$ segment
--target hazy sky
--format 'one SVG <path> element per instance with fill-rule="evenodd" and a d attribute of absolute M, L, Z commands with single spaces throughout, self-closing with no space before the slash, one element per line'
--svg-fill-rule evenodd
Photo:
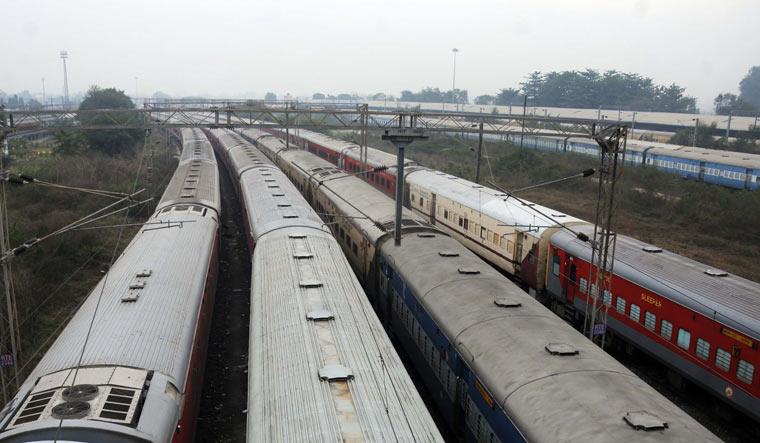
<path fill-rule="evenodd" d="M 738 83 L 751 66 L 760 64 L 760 0 L 632 0 L 412 1 L 300 1 L 197 1 L 23 0 L 3 8 L 3 56 L 0 62 L 0 90 L 42 92 L 41 78 L 45 76 L 47 93 L 61 94 L 63 81 L 60 50 L 68 50 L 69 89 L 72 94 L 94 85 L 116 87 L 133 96 L 137 76 L 140 96 L 148 96 L 158 90 L 174 95 L 241 96 L 261 98 L 266 91 L 301 96 L 317 92 L 398 93 L 403 89 L 417 90 L 426 86 L 452 88 L 453 48 L 457 47 L 456 86 L 468 90 L 471 97 L 515 86 L 531 71 L 610 69 L 639 73 L 663 84 L 678 83 L 697 99 L 702 111 L 712 107 L 712 98 L 722 91 L 738 92 Z"/>

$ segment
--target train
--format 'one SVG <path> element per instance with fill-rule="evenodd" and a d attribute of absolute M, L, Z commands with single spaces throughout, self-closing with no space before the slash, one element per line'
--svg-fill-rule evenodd
<path fill-rule="evenodd" d="M 760 377 L 755 377 L 754 370 L 760 363 L 760 335 L 759 284 L 623 235 L 618 235 L 611 289 L 603 294 L 609 339 L 617 338 L 642 350 L 684 377 L 755 420 L 760 420 Z M 555 210 L 520 199 L 509 198 L 503 193 L 457 177 L 424 167 L 410 160 L 405 169 L 404 205 L 445 231 L 517 281 L 531 293 L 573 324 L 580 325 L 586 320 L 591 254 L 589 243 L 577 239 L 580 232 L 593 239 L 593 225 Z M 395 156 L 368 147 L 366 166 L 361 162 L 359 146 L 310 131 L 301 130 L 291 135 L 291 143 L 319 156 L 345 171 L 358 174 L 376 188 L 395 197 Z"/>
<path fill-rule="evenodd" d="M 628 163 L 654 167 L 665 172 L 677 174 L 685 179 L 709 183 L 731 188 L 755 191 L 760 187 L 760 155 L 756 154 L 691 147 L 639 140 L 628 140 L 627 145 L 626 159 Z M 578 153 L 593 156 L 599 156 L 599 147 L 593 140 L 584 138 L 540 136 L 525 135 L 522 144 L 530 149 Z M 520 135 L 511 134 L 506 138 L 514 143 L 519 143 Z"/>
<path fill-rule="evenodd" d="M 442 437 L 331 231 L 304 199 L 285 174 L 257 149 L 233 131 L 215 128 L 207 133 L 228 171 L 243 204 L 252 262 L 252 271 L 247 429 L 247 442 L 295 441 L 398 441 L 443 442 Z M 270 136 L 259 139 L 259 145 L 275 149 L 282 145 L 281 139 Z"/>
<path fill-rule="evenodd" d="M 183 129 L 182 135 L 183 148 L 178 166 L 154 212 L 92 291 L 12 399 L 0 412 L 0 440 L 7 442 L 46 441 L 185 442 L 193 441 L 216 284 L 220 202 L 218 169 L 211 145 L 199 129 Z"/>
<path fill-rule="evenodd" d="M 444 419 L 457 437 L 470 441 L 486 442 L 515 441 L 547 442 L 566 441 L 716 441 L 715 436 L 533 298 L 451 236 L 408 208 L 403 210 L 400 245 L 394 244 L 395 203 L 379 190 L 333 164 L 294 146 L 290 149 L 282 143 L 265 143 L 272 135 L 245 129 L 242 133 L 285 173 L 330 227 L 363 284 L 380 319 L 397 340 L 415 368 Z"/>

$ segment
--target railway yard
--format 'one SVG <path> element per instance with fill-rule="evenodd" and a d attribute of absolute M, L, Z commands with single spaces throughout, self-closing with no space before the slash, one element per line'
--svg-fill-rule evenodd
<path fill-rule="evenodd" d="M 759 354 L 760 322 L 756 268 L 746 269 L 728 253 L 700 261 L 710 250 L 693 249 L 680 237 L 668 238 L 623 213 L 613 271 L 599 296 L 606 342 L 604 351 L 583 335 L 596 285 L 588 239 L 594 237 L 592 196 L 599 181 L 586 180 L 573 187 L 513 194 L 503 192 L 588 167 L 592 161 L 570 148 L 551 153 L 495 141 L 487 144 L 483 168 L 488 179 L 472 182 L 470 140 L 443 135 L 412 149 L 400 178 L 393 148 L 372 135 L 366 153 L 354 141 L 357 133 L 334 133 L 344 139 L 304 129 L 290 132 L 279 127 L 234 130 L 211 127 L 167 130 L 179 152 L 177 169 L 148 219 L 0 414 L 0 440 L 247 441 L 749 441 L 760 432 Z M 653 197 L 669 204 L 694 197 L 688 191 L 755 197 L 751 187 L 729 190 L 719 184 L 690 182 L 686 192 Z M 659 182 L 678 178 L 633 164 L 629 173 Z M 641 194 L 653 199 L 652 186 L 625 185 L 624 199 Z M 566 156 L 563 169 L 545 162 L 549 155 Z"/>

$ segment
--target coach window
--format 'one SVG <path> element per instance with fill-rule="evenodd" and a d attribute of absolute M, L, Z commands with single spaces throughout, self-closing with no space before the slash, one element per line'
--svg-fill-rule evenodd
<path fill-rule="evenodd" d="M 617 297 L 616 304 L 616 309 L 619 313 L 624 314 L 625 314 L 626 307 L 626 303 L 625 299 L 621 297 Z"/>
<path fill-rule="evenodd" d="M 420 203 L 419 201 L 420 207 L 422 207 L 424 206 L 424 201 L 423 197 L 420 197 Z"/>
<path fill-rule="evenodd" d="M 344 237 L 344 230 L 341 226 L 341 228 L 339 228 L 339 234 L 341 241 Z"/>
<path fill-rule="evenodd" d="M 741 380 L 747 383 L 752 383 L 754 370 L 754 365 L 746 361 L 740 359 L 738 364 L 737 371 L 737 377 Z"/>
<path fill-rule="evenodd" d="M 638 323 L 640 318 L 640 307 L 634 304 L 631 304 L 630 307 L 629 317 L 633 320 Z"/>
<path fill-rule="evenodd" d="M 553 260 L 553 267 L 552 271 L 553 275 L 558 276 L 559 276 L 560 270 L 560 256 L 556 255 Z"/>
<path fill-rule="evenodd" d="M 447 219 L 449 218 L 449 214 L 448 210 L 444 209 L 444 218 Z"/>
<path fill-rule="evenodd" d="M 497 233 L 493 233 L 493 240 L 492 240 L 494 245 L 498 245 L 499 239 L 499 237 Z"/>
<path fill-rule="evenodd" d="M 355 255 L 358 255 L 358 251 L 357 244 L 354 242 L 352 245 L 352 250 Z"/>
<path fill-rule="evenodd" d="M 731 364 L 731 358 L 732 358 L 730 353 L 718 347 L 716 351 L 715 362 L 716 366 L 721 369 L 725 371 L 729 371 Z"/>
<path fill-rule="evenodd" d="M 469 229 L 468 226 L 468 219 L 466 218 L 464 218 L 463 225 L 464 230 L 467 231 Z"/>
<path fill-rule="evenodd" d="M 654 331 L 656 324 L 656 315 L 650 312 L 645 312 L 644 324 L 646 328 L 652 331 Z"/>
<path fill-rule="evenodd" d="M 612 295 L 610 291 L 606 290 L 604 290 L 603 293 L 603 304 L 609 307 L 612 305 Z"/>
<path fill-rule="evenodd" d="M 678 346 L 682 347 L 684 349 L 688 350 L 690 346 L 690 332 L 684 329 L 680 328 L 679 327 L 677 342 Z"/>
<path fill-rule="evenodd" d="M 458 217 L 458 225 L 461 227 L 463 227 L 464 219 L 460 217 Z"/>
<path fill-rule="evenodd" d="M 695 353 L 704 360 L 708 360 L 710 349 L 710 343 L 707 341 L 697 337 L 696 342 Z"/>
<path fill-rule="evenodd" d="M 487 231 L 487 229 L 486 228 L 481 226 L 480 236 L 482 239 L 486 239 Z"/>

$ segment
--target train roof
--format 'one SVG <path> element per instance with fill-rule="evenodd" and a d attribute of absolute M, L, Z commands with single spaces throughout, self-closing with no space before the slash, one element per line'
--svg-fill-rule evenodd
<path fill-rule="evenodd" d="M 206 281 L 205 270 L 209 268 L 217 227 L 216 214 L 202 207 L 189 205 L 184 208 L 178 206 L 164 209 L 148 221 L 153 222 L 173 222 L 175 227 L 160 227 L 145 225 L 137 234 L 107 274 L 90 293 L 86 300 L 31 374 L 29 380 L 61 370 L 78 366 L 116 365 L 158 371 L 170 377 L 178 389 L 184 390 L 188 359 L 192 352 L 199 308 Z M 130 288 L 139 274 L 148 274 L 136 301 L 125 300 L 134 291 Z M 92 329 L 79 365 L 79 358 L 92 321 Z"/>
<path fill-rule="evenodd" d="M 524 231 L 532 236 L 539 237 L 548 228 L 555 227 L 559 224 L 578 223 L 587 223 L 582 220 L 543 206 L 521 199 L 507 198 L 506 194 L 458 177 L 438 171 L 427 169 L 420 169 L 407 174 L 407 182 L 425 188 L 436 194 L 443 196 L 463 205 L 469 207 L 501 222 L 507 226 L 514 226 L 516 230 Z"/>
<path fill-rule="evenodd" d="M 665 155 L 678 158 L 722 164 L 748 168 L 753 169 L 760 169 L 760 155 L 747 153 L 683 146 L 654 142 L 648 142 L 636 140 L 628 140 L 628 147 L 635 146 L 637 149 L 642 150 L 649 148 L 648 153 L 652 154 Z"/>
<path fill-rule="evenodd" d="M 185 128 L 181 130 L 183 150 L 182 150 L 179 162 L 180 164 L 192 160 L 199 160 L 213 163 L 217 163 L 212 148 L 208 140 L 201 130 L 196 128 Z"/>
<path fill-rule="evenodd" d="M 648 289 L 749 336 L 760 340 L 760 284 L 719 270 L 709 268 L 704 264 L 623 235 L 617 238 L 614 268 L 615 275 L 636 283 Z M 559 231 L 551 236 L 552 243 L 585 260 L 590 261 L 591 250 L 588 243 L 580 241 L 574 234 L 564 231 Z M 573 230 L 586 233 L 589 238 L 593 237 L 593 225 L 573 227 Z M 655 252 L 646 252 L 645 248 Z"/>
<path fill-rule="evenodd" d="M 193 160 L 186 163 L 180 164 L 175 172 L 158 204 L 157 209 L 161 209 L 168 206 L 180 204 L 196 204 L 205 206 L 219 212 L 221 206 L 219 194 L 219 173 L 216 163 L 211 163 Z"/>
<path fill-rule="evenodd" d="M 394 267 L 404 282 L 420 300 L 423 307 L 450 340 L 454 341 L 461 358 L 473 369 L 485 387 L 482 396 L 490 398 L 507 412 L 527 441 L 637 441 L 650 442 L 702 440 L 711 435 L 696 422 L 603 351 L 455 240 L 441 235 L 431 237 L 406 236 L 399 247 L 388 241 L 381 246 L 382 254 Z M 623 418 L 628 412 L 646 411 L 669 424 L 664 432 L 640 432 L 627 425 Z M 554 355 L 549 351 L 555 346 L 560 347 L 572 355 Z"/>
<path fill-rule="evenodd" d="M 257 241 L 252 268 L 251 341 L 250 347 L 248 441 L 275 441 L 279 440 L 320 441 L 327 435 L 346 441 L 370 436 L 377 440 L 422 441 L 442 441 L 441 436 L 374 312 L 338 243 L 319 217 L 283 172 L 271 165 L 259 165 L 243 171 L 240 182 L 252 234 Z M 350 390 L 344 392 L 332 382 L 324 380 L 329 368 L 351 371 Z M 277 153 L 278 139 L 257 138 L 257 144 L 267 143 Z M 334 403 L 339 400 L 345 403 L 337 411 Z M 294 400 L 308 408 L 294 408 Z M 312 320 L 321 315 L 330 317 L 322 321 Z M 250 149 L 262 155 L 255 147 Z"/>

